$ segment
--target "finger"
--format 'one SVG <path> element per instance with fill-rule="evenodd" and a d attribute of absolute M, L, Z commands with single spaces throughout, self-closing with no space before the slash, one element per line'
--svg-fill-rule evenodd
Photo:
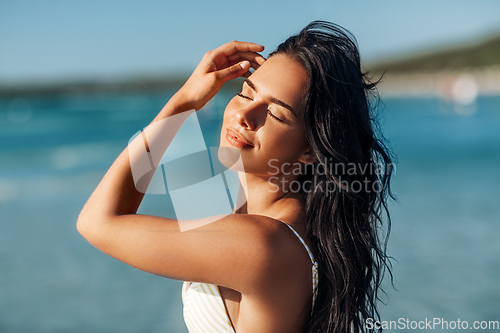
<path fill-rule="evenodd" d="M 233 55 L 228 57 L 230 64 L 234 64 L 243 60 L 247 60 L 250 61 L 251 65 L 252 68 L 257 69 L 267 60 L 264 57 L 257 53 L 253 52 L 238 52 Z"/>
<path fill-rule="evenodd" d="M 256 69 L 258 69 L 260 66 L 261 65 L 256 62 L 252 61 L 250 61 L 251 68 Z M 230 61 L 227 66 L 225 66 L 223 67 L 228 67 L 236 64 L 240 62 L 241 62 L 241 60 L 238 60 L 234 61 Z"/>
<path fill-rule="evenodd" d="M 264 46 L 255 43 L 247 42 L 235 41 L 231 42 L 223 45 L 216 49 L 222 52 L 227 56 L 229 56 L 237 52 L 261 52 L 264 50 Z"/>
<path fill-rule="evenodd" d="M 207 64 L 210 64 L 208 71 L 218 70 L 226 67 L 230 56 L 240 53 L 246 53 L 250 59 L 245 59 L 243 58 L 237 59 L 237 61 L 246 60 L 259 64 L 259 63 L 263 63 L 265 59 L 259 55 L 257 56 L 251 56 L 250 54 L 262 51 L 264 48 L 263 46 L 255 43 L 234 41 L 229 43 L 225 44 L 214 50 L 207 52 L 205 56 Z M 212 68 L 211 64 L 216 65 Z"/>
<path fill-rule="evenodd" d="M 250 62 L 252 68 L 257 69 L 265 62 L 265 59 L 261 56 L 260 55 L 256 57 L 252 55 L 247 54 L 240 57 L 236 54 L 228 58 L 229 62 L 230 65 L 235 64 L 244 60 L 246 60 Z"/>
<path fill-rule="evenodd" d="M 260 64 L 252 62 L 251 63 L 251 67 L 256 70 L 257 69 L 260 67 Z"/>
<path fill-rule="evenodd" d="M 263 55 L 258 54 L 258 58 L 257 56 L 254 61 L 258 63 L 260 65 L 262 65 L 267 59 L 262 56 Z"/>
<path fill-rule="evenodd" d="M 257 63 L 260 65 L 264 63 L 266 59 L 261 55 L 255 52 L 238 52 L 234 54 L 227 57 L 230 61 L 247 60 Z"/>
<path fill-rule="evenodd" d="M 250 69 L 250 62 L 246 60 L 239 63 L 218 71 L 215 73 L 218 79 L 223 81 L 224 82 L 243 75 Z"/>
<path fill-rule="evenodd" d="M 247 78 L 249 77 L 254 73 L 252 73 L 249 71 L 246 72 L 240 76 Z"/>
<path fill-rule="evenodd" d="M 259 66 L 263 64 L 267 59 L 262 56 L 255 59 L 255 60 L 259 65 Z"/>

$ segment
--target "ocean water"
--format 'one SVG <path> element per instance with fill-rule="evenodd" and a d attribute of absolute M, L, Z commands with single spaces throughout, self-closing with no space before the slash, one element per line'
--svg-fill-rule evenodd
<path fill-rule="evenodd" d="M 76 95 L 0 98 L 0 332 L 186 332 L 182 317 L 180 283 L 139 271 L 101 253 L 86 242 L 78 233 L 75 225 L 79 211 L 114 159 L 127 144 L 130 137 L 149 122 L 171 96 L 171 92 Z M 381 124 L 398 159 L 393 189 L 398 201 L 391 203 L 392 231 L 389 242 L 389 252 L 396 260 L 393 265 L 394 290 L 386 280 L 387 295 L 382 297 L 386 304 L 381 306 L 382 320 L 441 318 L 450 321 L 500 320 L 500 146 L 500 97 L 484 96 L 466 108 L 458 108 L 435 99 L 384 99 Z M 232 92 L 222 92 L 198 117 L 208 146 L 217 146 L 220 115 Z M 141 210 L 146 213 L 166 215 L 172 206 L 163 199 L 149 195 Z"/>

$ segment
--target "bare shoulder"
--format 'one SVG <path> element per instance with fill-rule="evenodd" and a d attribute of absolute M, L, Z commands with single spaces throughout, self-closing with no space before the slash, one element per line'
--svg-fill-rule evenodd
<path fill-rule="evenodd" d="M 287 283 L 301 283 L 301 281 L 309 281 L 308 276 L 310 275 L 312 262 L 305 247 L 300 240 L 288 226 L 283 222 L 269 217 L 257 215 L 245 215 L 242 229 L 243 233 L 248 233 L 242 238 L 248 241 L 250 246 L 243 250 L 251 258 L 251 263 L 256 281 L 256 287 L 265 289 L 272 288 L 276 289 L 276 285 L 281 285 L 286 287 Z"/>

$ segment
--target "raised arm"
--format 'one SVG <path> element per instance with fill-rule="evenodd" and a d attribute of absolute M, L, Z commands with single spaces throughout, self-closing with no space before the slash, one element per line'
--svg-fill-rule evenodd
<path fill-rule="evenodd" d="M 130 156 L 136 156 L 128 150 L 146 144 L 150 146 L 157 143 L 144 141 L 144 136 L 138 136 L 117 158 L 85 205 L 79 217 L 77 224 L 78 231 L 92 244 L 102 251 L 133 266 L 149 272 L 174 278 L 195 280 L 206 275 L 203 260 L 218 255 L 225 249 L 212 245 L 219 237 L 228 237 L 228 232 L 239 233 L 243 231 L 230 229 L 208 239 L 205 233 L 196 232 L 189 234 L 180 232 L 177 221 L 152 216 L 136 215 L 137 210 L 144 195 L 143 191 L 138 190 L 132 174 Z M 258 44 L 234 41 L 207 53 L 183 87 L 173 96 L 146 130 L 160 120 L 164 121 L 168 118 L 186 119 L 190 110 L 199 110 L 216 94 L 224 82 L 239 76 L 248 76 L 250 67 L 257 68 L 266 60 L 256 52 L 262 51 L 263 47 Z M 168 129 L 175 133 L 183 121 L 173 121 Z M 165 150 L 174 135 L 167 135 L 167 139 L 162 143 Z M 147 187 L 148 179 L 140 186 Z M 196 268 L 185 264 L 195 264 Z"/>
<path fill-rule="evenodd" d="M 233 41 L 214 50 L 207 52 L 191 76 L 183 86 L 168 102 L 153 121 L 153 123 L 170 117 L 181 119 L 188 116 L 175 117 L 184 112 L 192 110 L 199 110 L 216 94 L 224 82 L 237 77 L 247 75 L 250 67 L 257 68 L 266 60 L 256 52 L 263 51 L 263 46 L 252 43 Z M 79 229 L 93 223 L 84 217 L 88 215 L 97 215 L 113 216 L 136 213 L 143 196 L 142 191 L 137 191 L 132 176 L 128 150 L 125 149 L 108 171 L 82 211 L 78 224 Z M 182 121 L 171 122 L 170 129 L 174 132 L 182 125 Z M 143 137 L 139 136 L 134 140 L 142 143 Z M 163 149 L 167 148 L 169 144 L 163 144 Z M 149 141 L 149 145 L 155 144 Z"/>

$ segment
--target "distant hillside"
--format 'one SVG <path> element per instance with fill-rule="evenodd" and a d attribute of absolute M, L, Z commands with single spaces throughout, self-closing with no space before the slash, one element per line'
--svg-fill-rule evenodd
<path fill-rule="evenodd" d="M 78 81 L 62 83 L 46 84 L 20 85 L 9 86 L 0 84 L 0 98 L 13 98 L 24 95 L 50 95 L 73 94 L 110 93 L 115 93 L 164 91 L 170 92 L 176 91 L 182 86 L 189 76 L 176 75 L 178 76 L 167 76 L 164 78 L 155 78 L 147 77 L 125 80 L 109 81 L 105 82 L 99 81 L 92 82 L 88 81 Z M 241 87 L 242 81 L 238 80 L 232 80 L 224 84 L 224 89 L 236 89 Z"/>
<path fill-rule="evenodd" d="M 379 62 L 367 66 L 370 72 L 375 73 L 380 73 L 386 71 L 389 73 L 404 73 L 420 71 L 432 72 L 432 71 L 468 69 L 477 69 L 496 65 L 500 65 L 500 34 L 492 38 L 488 39 L 481 42 L 434 52 L 419 55 L 411 56 L 398 60 Z"/>
<path fill-rule="evenodd" d="M 168 77 L 163 79 L 153 78 L 139 78 L 127 80 L 121 80 L 105 82 L 99 81 L 92 82 L 90 81 L 78 81 L 61 83 L 45 84 L 20 85 L 10 86 L 0 86 L 0 97 L 14 97 L 18 95 L 56 95 L 61 94 L 110 93 L 136 91 L 161 91 L 176 90 L 180 88 L 185 81 L 186 77 L 177 76 L 175 77 Z"/>

